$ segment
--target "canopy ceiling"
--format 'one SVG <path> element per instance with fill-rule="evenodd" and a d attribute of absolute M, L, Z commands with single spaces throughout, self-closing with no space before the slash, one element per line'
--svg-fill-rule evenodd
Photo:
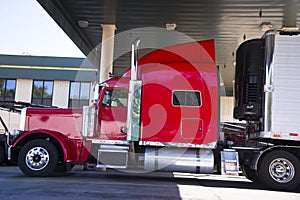
<path fill-rule="evenodd" d="M 299 0 L 204 0 L 150 0 L 49 0 L 37 0 L 42 6 L 83 52 L 87 55 L 97 47 L 101 42 L 102 29 L 100 24 L 115 24 L 117 28 L 116 33 L 115 51 L 116 57 L 114 63 L 115 69 L 121 70 L 128 67 L 130 60 L 127 52 L 130 47 L 130 43 L 137 37 L 142 37 L 141 45 L 143 50 L 141 54 L 149 52 L 152 49 L 172 43 L 179 43 L 191 40 L 198 40 L 215 39 L 217 63 L 220 68 L 223 80 L 226 86 L 231 86 L 234 78 L 234 72 L 235 52 L 238 46 L 242 41 L 263 36 L 265 28 L 271 27 L 279 29 L 285 26 L 297 26 L 299 22 L 298 10 L 299 6 Z M 177 25 L 174 32 L 165 29 L 166 23 L 173 23 Z M 82 21 L 83 25 L 79 25 L 78 21 Z"/>

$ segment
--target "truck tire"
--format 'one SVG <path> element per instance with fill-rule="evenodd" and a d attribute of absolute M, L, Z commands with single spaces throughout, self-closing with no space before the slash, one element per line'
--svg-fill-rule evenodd
<path fill-rule="evenodd" d="M 286 151 L 280 150 L 276 150 L 268 153 L 262 158 L 258 167 L 258 176 L 261 182 L 266 186 L 274 189 L 281 190 L 286 190 L 290 191 L 295 189 L 300 183 L 300 161 L 292 154 Z"/>
<path fill-rule="evenodd" d="M 4 147 L 0 145 L 0 164 L 1 166 L 4 162 L 6 155 L 5 154 Z"/>
<path fill-rule="evenodd" d="M 241 169 L 245 177 L 252 181 L 254 183 L 260 183 L 260 181 L 258 177 L 257 171 L 254 170 L 249 168 L 249 166 L 243 165 L 241 165 Z"/>
<path fill-rule="evenodd" d="M 55 170 L 58 164 L 59 159 L 58 152 L 58 151 L 54 144 L 49 141 L 41 139 L 36 139 L 38 140 L 33 140 L 29 142 L 22 148 L 21 149 L 18 157 L 18 161 L 19 167 L 24 174 L 28 176 L 42 177 L 51 175 Z"/>

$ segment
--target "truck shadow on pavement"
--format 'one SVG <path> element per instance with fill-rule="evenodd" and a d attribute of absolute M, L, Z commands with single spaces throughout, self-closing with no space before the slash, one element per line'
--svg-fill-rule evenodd
<path fill-rule="evenodd" d="M 65 182 L 63 181 L 83 183 L 87 182 L 100 183 L 104 181 L 106 182 L 110 182 L 117 185 L 118 183 L 138 186 L 140 185 L 152 187 L 166 186 L 167 187 L 176 187 L 176 185 L 197 186 L 207 188 L 215 188 L 242 189 L 264 191 L 274 191 L 274 190 L 266 188 L 265 186 L 255 183 L 253 183 L 245 178 L 244 176 L 232 177 L 223 176 L 219 175 L 203 174 L 176 173 L 162 172 L 152 172 L 146 173 L 141 171 L 139 172 L 134 171 L 132 172 L 126 172 L 113 170 L 103 171 L 97 171 L 89 170 L 77 171 L 77 170 L 65 173 L 57 173 L 50 177 L 27 177 L 19 170 L 17 166 L 8 165 L 4 166 L 1 166 L 2 170 L 8 172 L 4 177 L 9 176 L 13 179 L 18 179 L 15 181 L 26 179 L 37 181 L 48 181 Z M 293 193 L 300 194 L 300 185 L 296 190 L 288 192 Z M 10 172 L 14 172 L 11 175 Z M 275 191 L 276 192 L 282 192 L 280 191 Z"/>
<path fill-rule="evenodd" d="M 17 166 L 2 166 L 0 169 L 0 199 L 21 199 L 25 200 L 42 199 L 59 199 L 70 200 L 75 198 L 80 200 L 93 199 L 166 199 L 170 199 L 174 200 L 181 199 L 202 199 L 213 200 L 228 199 L 232 196 L 236 199 L 243 199 L 258 198 L 264 195 L 264 199 L 273 199 L 274 195 L 279 197 L 276 199 L 299 199 L 300 190 L 292 192 L 287 192 L 273 191 L 253 183 L 242 176 L 234 177 L 229 177 L 217 175 L 180 173 L 154 172 L 146 173 L 136 172 L 127 172 L 112 170 L 103 171 L 81 170 L 64 173 L 49 177 L 28 177 L 23 174 Z M 15 193 L 16 189 L 22 191 L 22 193 Z"/>
<path fill-rule="evenodd" d="M 250 189 L 255 190 L 269 191 L 286 192 L 288 191 L 283 191 L 270 189 L 265 186 L 261 184 L 251 182 L 243 176 L 233 177 L 229 177 L 218 175 L 193 174 L 185 173 L 175 174 L 167 172 L 161 172 L 139 173 L 132 173 L 116 171 L 113 170 L 106 172 L 85 171 L 79 172 L 73 172 L 67 173 L 67 177 L 83 177 L 87 178 L 100 180 L 104 177 L 113 181 L 130 181 L 146 183 L 152 184 L 150 183 L 169 184 L 176 184 L 207 187 L 220 188 Z M 294 193 L 300 193 L 300 185 L 296 190 L 287 192 Z"/>

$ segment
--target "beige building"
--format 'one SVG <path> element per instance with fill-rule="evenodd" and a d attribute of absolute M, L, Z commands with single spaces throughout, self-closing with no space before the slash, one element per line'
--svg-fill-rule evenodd
<path fill-rule="evenodd" d="M 0 55 L 0 101 L 10 101 L 23 102 L 48 106 L 54 106 L 64 108 L 79 108 L 85 105 L 89 105 L 89 100 L 92 93 L 91 91 L 93 82 L 97 80 L 97 72 L 90 62 L 82 58 L 47 57 L 42 56 L 26 56 Z M 19 113 L 8 112 L 0 108 L 0 114 L 11 130 L 18 128 L 19 124 Z"/>

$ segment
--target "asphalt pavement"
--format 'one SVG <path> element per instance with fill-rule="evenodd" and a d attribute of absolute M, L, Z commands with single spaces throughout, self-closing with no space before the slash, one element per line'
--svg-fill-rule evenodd
<path fill-rule="evenodd" d="M 248 180 L 243 176 L 234 177 L 215 175 L 209 175 L 182 173 L 171 173 L 157 172 L 147 173 L 121 172 L 112 170 L 106 171 L 87 171 L 75 170 L 69 173 L 50 177 L 38 178 L 40 177 L 28 177 L 24 176 L 17 166 L 0 166 L 0 199 L 3 200 L 60 200 L 71 200 L 116 199 L 122 199 L 120 200 L 133 199 L 153 200 L 160 199 L 182 199 L 219 200 L 251 200 L 255 199 L 272 200 L 300 200 L 300 188 L 294 192 L 274 191 L 265 189 L 261 186 L 255 184 Z"/>

